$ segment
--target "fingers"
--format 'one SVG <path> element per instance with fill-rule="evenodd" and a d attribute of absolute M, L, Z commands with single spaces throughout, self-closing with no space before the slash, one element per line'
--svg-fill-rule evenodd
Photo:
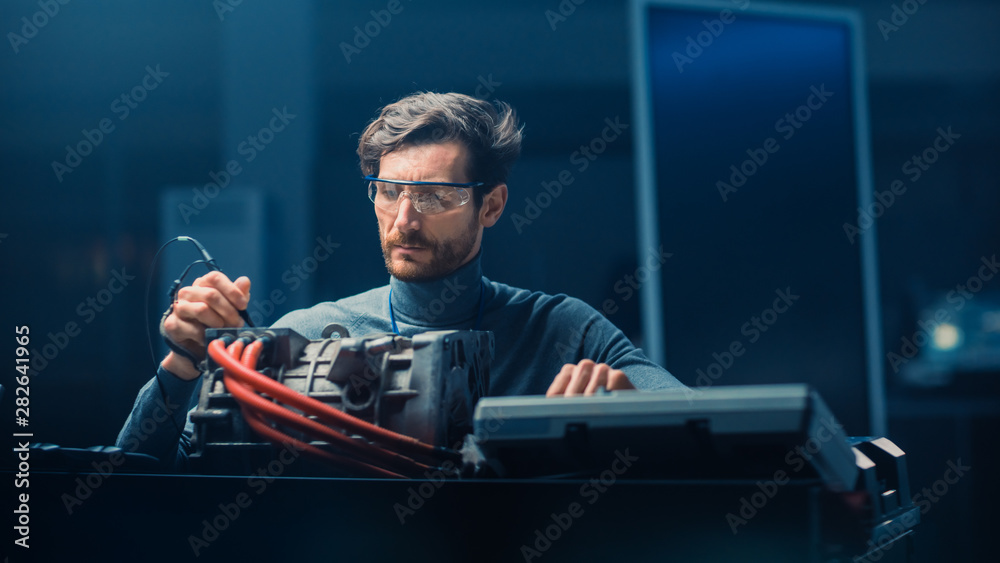
<path fill-rule="evenodd" d="M 213 271 L 195 280 L 193 284 L 178 291 L 172 314 L 164 321 L 164 328 L 170 339 L 190 350 L 195 350 L 204 347 L 204 333 L 206 328 L 239 327 L 245 324 L 239 314 L 239 310 L 245 310 L 249 302 L 250 280 L 244 276 L 232 282 L 221 272 Z"/>
<path fill-rule="evenodd" d="M 608 366 L 604 364 L 597 364 L 590 360 L 584 360 L 577 364 L 573 371 L 572 377 L 566 388 L 564 395 L 571 396 L 583 394 L 588 388 L 592 390 L 587 394 L 592 394 L 596 385 L 590 384 L 599 382 L 602 373 L 606 380 Z M 603 371 L 601 366 L 604 366 Z"/>
<path fill-rule="evenodd" d="M 608 383 L 605 389 L 612 390 L 634 390 L 636 388 L 631 382 L 623 371 L 619 370 L 612 370 L 609 372 Z"/>
<path fill-rule="evenodd" d="M 239 310 L 245 310 L 249 302 L 250 290 L 250 281 L 247 277 L 243 276 L 239 278 L 234 282 L 229 280 L 227 276 L 221 272 L 217 271 L 213 271 L 195 280 L 191 287 L 198 287 L 211 288 L 217 291 L 228 301 Z"/>
<path fill-rule="evenodd" d="M 250 294 L 251 282 L 249 278 L 245 276 L 242 276 L 233 281 L 235 286 L 239 289 L 241 293 L 245 295 L 246 301 L 240 309 L 245 309 L 249 301 Z"/>
<path fill-rule="evenodd" d="M 565 391 L 572 377 L 573 372 L 576 366 L 573 364 L 566 364 L 557 375 L 551 384 L 546 394 L 547 397 L 561 396 Z"/>
<path fill-rule="evenodd" d="M 205 303 L 211 310 L 199 305 L 193 308 L 185 308 L 189 320 L 199 319 L 207 326 L 218 328 L 224 326 L 242 326 L 243 323 L 238 311 L 246 309 L 249 301 L 250 280 L 244 276 L 232 282 L 221 272 L 213 271 L 195 280 L 192 286 L 184 288 L 178 293 L 178 302 L 186 301 L 194 303 Z M 218 324 L 220 317 L 223 324 Z"/>
<path fill-rule="evenodd" d="M 175 305 L 175 312 L 182 320 L 199 322 L 207 327 L 219 328 L 226 326 L 241 326 L 242 322 L 237 308 L 220 292 L 213 288 L 192 286 L 183 288 L 178 292 L 177 301 Z"/>
<path fill-rule="evenodd" d="M 629 389 L 635 389 L 623 371 L 613 369 L 607 364 L 598 364 L 590 360 L 584 360 L 577 364 L 565 364 L 550 386 L 546 394 L 547 397 L 560 396 L 592 395 L 597 392 L 598 388 L 603 387 L 608 390 Z"/>
<path fill-rule="evenodd" d="M 205 325 L 198 322 L 193 322 L 181 320 L 175 312 L 164 320 L 164 329 L 171 340 L 189 350 L 197 356 L 200 354 L 199 350 L 204 347 L 204 343 Z"/>
<path fill-rule="evenodd" d="M 557 396 L 572 396 L 582 394 L 586 389 L 591 380 L 594 376 L 596 370 L 599 376 L 600 370 L 597 370 L 597 364 L 590 360 L 585 360 L 577 364 L 568 364 L 564 365 L 560 372 L 556 377 L 546 394 L 548 397 Z"/>

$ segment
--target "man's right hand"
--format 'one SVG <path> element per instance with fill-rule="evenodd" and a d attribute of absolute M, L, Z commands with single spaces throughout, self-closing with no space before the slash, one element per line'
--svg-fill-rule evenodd
<path fill-rule="evenodd" d="M 249 303 L 251 281 L 245 276 L 232 281 L 222 272 L 212 271 L 194 281 L 192 285 L 179 289 L 172 313 L 164 320 L 164 330 L 170 339 L 199 358 L 203 357 L 205 348 L 205 332 L 206 328 L 241 327 L 244 323 L 238 312 L 246 309 Z M 171 351 L 160 365 L 183 380 L 193 380 L 201 374 L 189 360 Z"/>

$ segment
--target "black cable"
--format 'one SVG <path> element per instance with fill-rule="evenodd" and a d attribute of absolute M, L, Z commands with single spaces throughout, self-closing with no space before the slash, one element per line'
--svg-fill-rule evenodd
<path fill-rule="evenodd" d="M 178 241 L 185 241 L 194 244 L 203 258 L 195 261 L 188 265 L 182 274 L 172 283 L 168 293 L 169 300 L 172 306 L 183 280 L 194 266 L 198 264 L 204 264 L 209 271 L 222 271 L 218 265 L 202 244 L 192 237 L 181 235 L 167 241 L 158 249 L 153 258 L 147 283 L 144 308 L 147 331 L 147 341 L 153 364 L 158 367 L 159 363 L 156 357 L 156 353 L 152 345 L 149 312 L 149 303 L 153 277 L 155 273 L 159 255 L 169 245 Z M 240 310 L 240 316 L 249 327 L 255 326 L 245 310 Z"/>
<path fill-rule="evenodd" d="M 178 278 L 173 281 L 167 295 L 170 296 L 172 301 L 176 298 L 176 294 L 179 290 L 180 285 L 191 269 L 193 267 L 198 264 L 208 264 L 207 260 L 201 259 L 203 260 L 197 260 L 189 264 Z"/>
<path fill-rule="evenodd" d="M 152 345 L 149 312 L 149 300 L 153 276 L 155 272 L 158 258 L 161 252 L 170 244 L 181 239 L 176 237 L 164 243 L 156 252 L 152 260 L 150 271 L 147 281 L 144 309 L 145 317 L 145 323 L 147 330 L 147 341 L 152 360 L 158 371 L 159 364 L 156 360 L 156 355 Z M 154 375 L 163 400 L 165 405 L 169 405 L 169 397 L 158 375 Z M 179 440 L 183 434 L 183 429 L 178 427 L 172 412 L 169 417 L 172 425 L 177 432 L 177 439 Z M 176 450 L 169 453 L 176 457 Z"/>
<path fill-rule="evenodd" d="M 184 241 L 188 241 L 194 244 L 198 249 L 204 258 L 204 262 L 209 269 L 212 270 L 222 272 L 222 269 L 217 264 L 212 256 L 208 252 L 203 245 L 193 238 L 186 236 L 180 236 L 176 239 Z M 254 325 L 249 316 L 246 310 L 239 310 L 238 312 L 242 320 L 245 322 L 246 326 L 253 327 Z M 185 274 L 186 276 L 187 271 L 186 269 Z"/>
<path fill-rule="evenodd" d="M 147 340 L 149 349 L 154 365 L 158 367 L 159 364 L 156 359 L 156 354 L 153 348 L 151 336 L 149 312 L 149 301 L 152 284 L 152 280 L 155 273 L 159 255 L 168 245 L 179 240 L 181 237 L 176 237 L 164 243 L 156 252 L 152 260 L 150 271 L 147 281 L 144 310 L 145 312 L 145 324 L 147 328 Z"/>
<path fill-rule="evenodd" d="M 166 317 L 172 310 L 176 295 L 184 279 L 195 265 L 204 264 L 209 271 L 222 271 L 218 265 L 202 244 L 192 237 L 181 235 L 167 241 L 158 249 L 153 258 L 146 286 L 144 310 L 147 333 L 147 341 L 153 363 L 158 369 L 159 365 L 152 344 L 149 313 L 149 303 L 151 289 L 159 255 L 169 245 L 178 241 L 186 241 L 194 244 L 203 258 L 190 263 L 179 277 L 172 283 L 168 293 L 170 304 L 160 323 L 160 330 L 165 342 L 171 350 L 187 358 L 198 368 L 199 361 L 186 350 L 172 342 L 167 338 L 162 326 Z M 159 377 L 155 376 L 160 392 L 165 404 L 169 404 L 169 397 Z M 178 440 L 183 434 L 183 429 L 178 427 L 174 417 L 170 416 L 171 422 L 177 432 Z M 254 326 L 245 310 L 239 312 L 247 326 Z"/>

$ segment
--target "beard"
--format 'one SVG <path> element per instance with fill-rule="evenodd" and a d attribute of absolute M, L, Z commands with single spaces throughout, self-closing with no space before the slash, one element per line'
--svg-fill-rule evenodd
<path fill-rule="evenodd" d="M 394 235 L 383 236 L 379 228 L 379 232 L 386 268 L 391 275 L 402 281 L 425 281 L 444 277 L 460 267 L 474 248 L 478 234 L 478 219 L 474 214 L 467 229 L 452 239 L 441 241 L 428 238 L 419 230 L 405 235 L 398 232 Z M 393 246 L 410 246 L 424 248 L 430 250 L 430 260 L 427 264 L 414 261 L 410 256 L 402 256 L 402 262 L 393 261 L 391 253 Z"/>

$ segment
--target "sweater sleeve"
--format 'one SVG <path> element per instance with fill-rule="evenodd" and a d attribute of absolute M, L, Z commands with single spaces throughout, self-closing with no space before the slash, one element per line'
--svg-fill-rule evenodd
<path fill-rule="evenodd" d="M 651 360 L 624 335 L 612 322 L 595 310 L 581 302 L 582 306 L 589 310 L 581 329 L 575 332 L 579 339 L 579 358 L 607 364 L 613 368 L 624 371 L 631 383 L 639 390 L 683 389 L 687 387 L 667 370 Z"/>
<path fill-rule="evenodd" d="M 196 405 L 201 384 L 201 378 L 185 381 L 160 366 L 155 376 L 142 387 L 136 399 L 131 412 L 117 438 L 116 445 L 127 452 L 148 454 L 159 459 L 165 469 L 185 471 L 193 433 L 193 425 L 188 414 Z"/>

